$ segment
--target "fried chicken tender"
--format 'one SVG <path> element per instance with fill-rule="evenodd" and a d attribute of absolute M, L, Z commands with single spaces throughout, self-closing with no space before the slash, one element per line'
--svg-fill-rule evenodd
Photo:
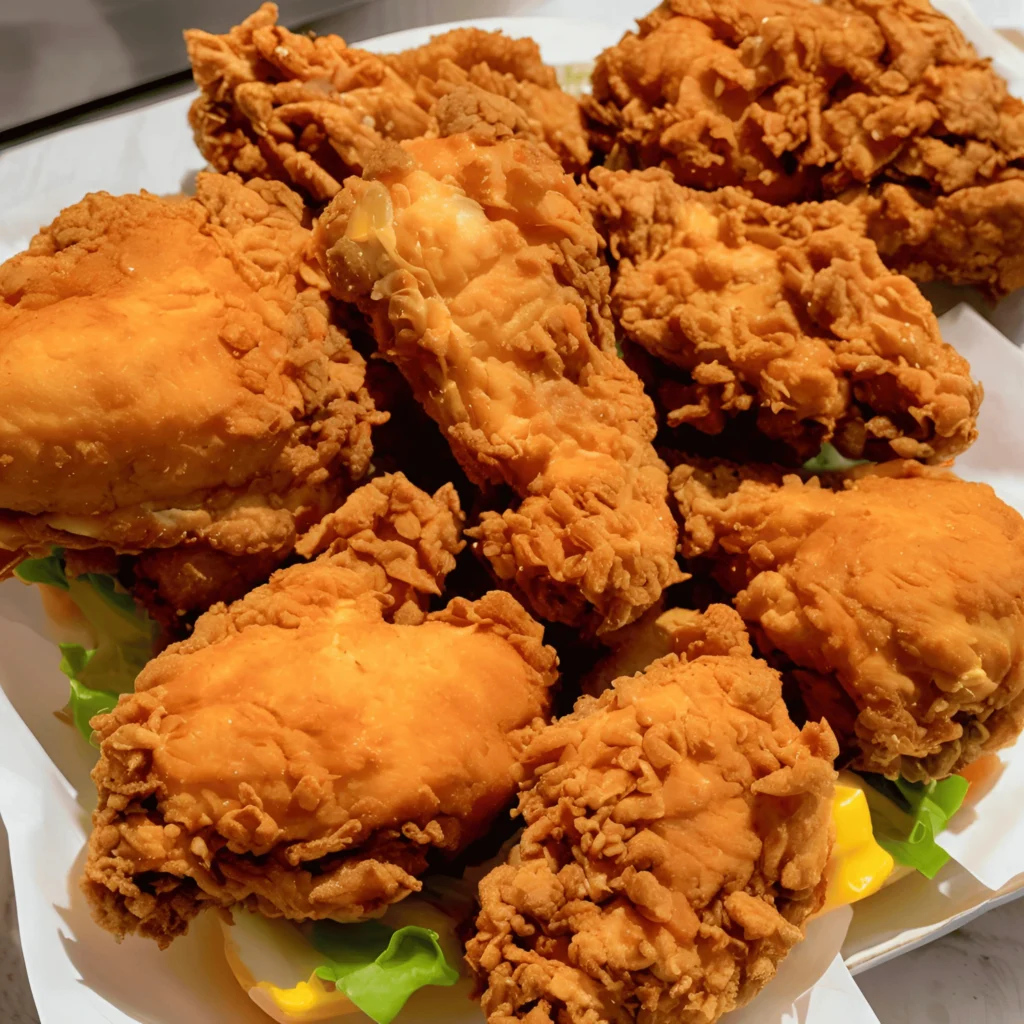
<path fill-rule="evenodd" d="M 950 472 L 904 462 L 858 473 L 838 492 L 791 475 L 775 483 L 723 467 L 711 472 L 680 465 L 672 473 L 672 487 L 685 523 L 681 544 L 684 555 L 711 557 L 721 583 L 735 595 L 735 606 L 765 648 L 781 652 L 793 665 L 810 716 L 826 715 L 856 768 L 916 780 L 946 777 L 982 755 L 1012 743 L 1024 725 L 1024 520 L 984 485 L 962 481 Z"/>
<path fill-rule="evenodd" d="M 272 917 L 350 921 L 372 916 L 422 887 L 418 878 L 431 858 L 452 856 L 484 832 L 514 793 L 511 765 L 543 723 L 557 658 L 542 642 L 542 630 L 509 594 L 494 591 L 474 603 L 455 597 L 444 610 L 426 614 L 426 600 L 437 594 L 460 546 L 461 513 L 450 485 L 430 497 L 399 475 L 380 477 L 357 491 L 306 540 L 305 551 L 319 558 L 281 571 L 241 601 L 201 616 L 193 636 L 152 660 L 114 711 L 92 720 L 102 755 L 93 773 L 99 796 L 82 884 L 98 923 L 118 937 L 137 932 L 167 946 L 203 908 L 239 905 Z"/>
<path fill-rule="evenodd" d="M 668 383 L 659 390 L 670 427 L 686 425 L 709 434 L 720 434 L 731 420 L 745 412 L 762 433 L 792 449 L 801 460 L 813 457 L 827 440 L 850 458 L 938 460 L 963 451 L 974 441 L 982 388 L 971 379 L 969 364 L 941 338 L 933 310 L 911 281 L 886 270 L 853 211 L 836 202 L 774 207 L 731 187 L 709 194 L 681 187 L 666 171 L 618 172 L 597 168 L 587 199 L 615 262 L 612 309 L 625 334 L 657 358 L 685 371 L 689 381 Z"/>
<path fill-rule="evenodd" d="M 750 999 L 772 978 L 778 964 L 803 936 L 804 921 L 823 904 L 823 875 L 832 843 L 830 820 L 837 746 L 826 723 L 794 727 L 782 699 L 779 674 L 749 655 L 749 645 L 687 662 L 669 654 L 640 675 L 620 679 L 599 698 L 581 697 L 573 713 L 550 726 L 531 742 L 519 767 L 519 812 L 526 827 L 507 864 L 494 869 L 480 884 L 481 911 L 466 956 L 486 987 L 481 1003 L 490 1024 L 587 1024 L 592 1023 L 709 1024 Z"/>
<path fill-rule="evenodd" d="M 0 267 L 0 548 L 27 553 L 48 553 L 52 544 L 72 549 L 108 548 L 120 554 L 194 546 L 202 559 L 287 556 L 299 535 L 337 505 L 367 471 L 372 452 L 371 427 L 381 421 L 364 386 L 365 363 L 333 321 L 328 286 L 309 249 L 311 235 L 301 199 L 279 183 L 200 174 L 195 199 L 163 199 L 147 194 L 116 197 L 98 192 L 67 209 L 20 254 Z"/>
<path fill-rule="evenodd" d="M 485 105 L 488 96 L 502 97 L 511 102 L 513 113 L 521 113 L 514 126 L 515 133 L 546 144 L 565 169 L 571 173 L 582 172 L 589 165 L 591 153 L 579 101 L 559 87 L 554 69 L 542 62 L 538 45 L 531 38 L 512 39 L 497 31 L 489 32 L 474 28 L 461 28 L 433 37 L 428 45 L 383 58 L 401 77 L 415 87 L 421 106 L 428 110 L 434 109 L 436 102 L 456 90 L 472 90 Z"/>
<path fill-rule="evenodd" d="M 900 253 L 901 219 L 890 217 L 891 203 L 868 198 L 871 231 L 885 256 L 895 249 L 893 265 L 926 279 L 939 275 L 955 282 L 982 284 L 997 293 L 1015 286 L 1024 273 L 1017 226 L 1001 239 L 1001 213 L 1011 195 L 1015 222 L 1024 218 L 1023 194 L 1016 186 L 970 202 L 982 218 L 979 239 L 962 232 L 955 245 L 941 233 L 949 207 L 930 225 L 925 210 L 969 187 L 986 191 L 1024 176 L 1024 107 L 951 21 L 922 0 L 771 0 L 666 0 L 596 62 L 592 97 L 584 100 L 594 142 L 614 168 L 664 166 L 684 185 L 705 189 L 737 184 L 774 203 L 837 197 L 850 189 L 894 184 L 922 210 L 916 226 L 923 238 Z M 939 233 L 933 240 L 922 234 L 931 228 Z"/>
<path fill-rule="evenodd" d="M 335 196 L 347 176 L 361 173 L 367 161 L 385 140 L 397 141 L 438 135 L 437 105 L 457 91 L 461 104 L 470 93 L 477 108 L 488 112 L 490 124 L 543 143 L 573 172 L 584 169 L 591 154 L 578 101 L 560 90 L 553 69 L 542 63 L 536 43 L 472 29 L 457 30 L 435 38 L 426 46 L 397 55 L 381 56 L 348 46 L 339 36 L 295 35 L 277 24 L 277 5 L 268 3 L 223 37 L 195 29 L 184 33 L 195 80 L 202 93 L 192 104 L 189 116 L 198 148 L 217 171 L 284 180 L 321 204 Z"/>
<path fill-rule="evenodd" d="M 464 134 L 433 140 L 421 140 L 383 151 L 368 180 L 351 179 L 317 222 L 321 259 L 338 297 L 357 303 L 371 317 L 380 352 L 401 369 L 418 400 L 441 426 L 467 476 L 478 485 L 508 485 L 522 500 L 506 512 L 487 512 L 471 532 L 477 548 L 499 579 L 515 586 L 541 617 L 606 632 L 640 616 L 680 574 L 675 561 L 675 527 L 665 501 L 666 471 L 651 445 L 655 432 L 654 410 L 638 378 L 616 355 L 607 310 L 608 271 L 598 256 L 599 238 L 581 209 L 578 187 L 538 146 L 516 138 L 488 145 Z"/>

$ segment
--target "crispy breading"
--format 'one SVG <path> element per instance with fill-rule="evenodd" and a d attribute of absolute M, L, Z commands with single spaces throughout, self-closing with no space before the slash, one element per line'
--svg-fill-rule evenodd
<path fill-rule="evenodd" d="M 537 145 L 516 138 L 488 145 L 466 134 L 435 140 L 420 140 L 382 150 L 363 180 L 352 179 L 317 222 L 321 258 L 337 295 L 360 306 L 372 319 L 379 350 L 402 370 L 420 403 L 441 426 L 467 476 L 478 485 L 509 485 L 520 499 L 514 509 L 485 513 L 470 535 L 499 578 L 516 586 L 540 616 L 608 632 L 640 616 L 680 574 L 674 558 L 675 528 L 663 498 L 665 471 L 651 444 L 655 431 L 653 408 L 636 375 L 615 355 L 607 305 L 608 273 L 598 254 L 599 238 L 581 208 L 578 187 Z"/>
<path fill-rule="evenodd" d="M 664 608 L 658 604 L 635 622 L 603 637 L 602 641 L 610 650 L 585 675 L 580 684 L 583 693 L 597 697 L 619 677 L 637 674 L 662 657 L 673 654 L 684 660 L 691 660 L 706 654 L 753 654 L 744 622 L 730 606 L 721 604 L 712 604 L 703 612 L 681 607 Z"/>
<path fill-rule="evenodd" d="M 684 661 L 671 654 L 633 678 L 621 678 L 599 698 L 581 697 L 574 712 L 534 737 L 518 768 L 523 834 L 508 863 L 493 870 L 480 884 L 481 911 L 466 956 L 485 987 L 482 1003 L 490 1024 L 588 1024 L 592 1023 L 709 1024 L 750 999 L 772 978 L 778 964 L 802 937 L 804 921 L 823 903 L 823 874 L 830 852 L 835 740 L 826 724 L 795 728 L 782 701 L 780 676 L 746 649 Z"/>
<path fill-rule="evenodd" d="M 516 133 L 546 144 L 568 172 L 581 172 L 589 165 L 591 153 L 579 101 L 559 88 L 554 70 L 542 61 L 537 43 L 529 38 L 513 39 L 498 31 L 488 32 L 475 28 L 459 28 L 434 37 L 426 45 L 384 58 L 391 67 L 416 89 L 421 105 L 430 111 L 438 100 L 455 90 L 468 87 L 484 99 L 488 96 L 501 97 L 512 103 L 519 113 L 514 125 Z"/>
<path fill-rule="evenodd" d="M 995 299 L 1024 285 L 1024 179 L 1010 179 L 983 186 L 967 187 L 936 198 L 921 190 L 890 183 L 877 189 L 844 197 L 865 215 L 868 236 L 874 241 L 885 264 L 921 282 L 937 280 L 974 285 Z"/>
<path fill-rule="evenodd" d="M 346 176 L 361 173 L 366 157 L 386 139 L 414 138 L 430 132 L 434 121 L 417 102 L 413 90 L 377 55 L 347 46 L 341 37 L 297 35 L 277 25 L 277 5 L 263 2 L 259 10 L 222 37 L 199 30 L 188 30 L 184 37 L 200 94 L 188 113 L 198 148 L 218 172 L 234 171 L 245 177 L 279 178 L 304 191 L 316 201 L 326 201 L 336 194 Z"/>
<path fill-rule="evenodd" d="M 945 215 L 932 225 L 923 211 L 943 196 L 977 186 L 984 194 L 999 183 L 1024 178 L 1024 103 L 1009 94 L 1006 84 L 977 53 L 953 22 L 921 0 L 666 0 L 596 62 L 592 97 L 583 99 L 594 142 L 614 168 L 664 166 L 684 185 L 705 189 L 737 184 L 774 203 L 837 197 L 850 188 L 895 183 L 915 190 L 923 213 L 917 229 L 942 231 Z M 1024 218 L 1024 193 L 1004 190 L 970 201 L 982 227 L 978 239 L 961 232 L 956 248 L 940 235 L 896 259 L 893 265 L 926 279 L 938 276 L 957 282 L 981 284 L 996 294 L 1014 286 L 1024 273 L 1017 228 L 1000 237 L 1008 199 L 1014 222 Z M 903 228 L 884 203 L 874 208 L 871 233 L 886 256 Z"/>
<path fill-rule="evenodd" d="M 104 546 L 125 554 L 192 544 L 234 557 L 287 556 L 299 534 L 337 505 L 369 468 L 372 426 L 381 421 L 364 386 L 365 363 L 332 319 L 332 304 L 324 277 L 311 255 L 307 214 L 299 197 L 278 183 L 203 174 L 193 200 L 96 193 L 67 209 L 0 270 L 0 547 L 46 554 L 52 545 L 84 549 Z"/>
<path fill-rule="evenodd" d="M 381 477 L 356 491 L 309 541 L 317 560 L 283 569 L 237 604 L 217 607 L 199 619 L 193 636 L 152 660 L 114 710 L 92 720 L 102 756 L 92 774 L 100 795 L 82 884 L 98 923 L 119 937 L 136 932 L 166 945 L 205 907 L 241 905 L 273 918 L 360 920 L 418 890 L 429 855 L 452 856 L 484 832 L 515 791 L 510 768 L 529 739 L 542 727 L 557 659 L 538 626 L 510 595 L 494 591 L 474 603 L 455 597 L 443 611 L 425 612 L 461 549 L 459 504 L 450 486 L 430 497 L 399 475 Z"/>
<path fill-rule="evenodd" d="M 339 36 L 296 35 L 277 24 L 277 5 L 265 2 L 258 11 L 223 36 L 192 29 L 184 34 L 199 95 L 188 114 L 198 148 L 215 169 L 243 176 L 282 179 L 320 204 L 337 194 L 347 176 L 361 174 L 370 155 L 386 140 L 397 141 L 438 135 L 438 105 L 454 92 L 473 95 L 481 108 L 501 107 L 502 114 L 490 121 L 542 144 L 571 171 L 582 171 L 589 162 L 590 150 L 578 100 L 559 89 L 553 69 L 543 63 L 533 40 L 508 38 L 501 33 L 464 29 L 440 35 L 423 47 L 386 57 L 348 46 Z"/>
<path fill-rule="evenodd" d="M 1012 743 L 1024 726 L 1024 518 L 997 498 L 989 486 L 961 480 L 950 472 L 906 462 L 856 472 L 845 489 L 834 491 L 791 475 L 776 483 L 725 470 L 714 474 L 682 465 L 673 471 L 672 486 L 684 523 L 681 545 L 684 555 L 713 558 L 721 584 L 735 594 L 735 606 L 761 643 L 780 652 L 795 666 L 809 714 L 827 716 L 857 768 L 915 780 L 945 777 L 981 755 Z"/>
<path fill-rule="evenodd" d="M 611 307 L 626 336 L 656 357 L 686 372 L 686 382 L 670 381 L 660 392 L 670 427 L 685 425 L 716 435 L 741 413 L 764 434 L 792 449 L 801 460 L 815 456 L 824 440 L 852 458 L 939 460 L 965 450 L 976 437 L 976 419 L 982 395 L 965 359 L 943 340 L 929 303 L 910 280 L 885 269 L 855 210 L 836 202 L 775 207 L 730 187 L 710 194 L 680 187 L 667 171 L 615 172 L 600 168 L 590 173 L 594 186 L 585 195 L 615 263 Z"/>

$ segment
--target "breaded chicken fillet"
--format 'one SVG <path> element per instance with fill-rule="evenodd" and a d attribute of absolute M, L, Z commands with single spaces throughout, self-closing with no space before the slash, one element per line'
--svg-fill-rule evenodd
<path fill-rule="evenodd" d="M 27 251 L 0 265 L 0 547 L 14 556 L 49 553 L 51 546 L 146 556 L 149 577 L 179 576 L 183 563 L 195 562 L 199 579 L 213 581 L 236 572 L 244 559 L 255 560 L 263 577 L 293 549 L 298 536 L 337 506 L 367 470 L 372 452 L 371 427 L 381 421 L 364 386 L 365 363 L 334 322 L 327 284 L 310 251 L 308 216 L 299 197 L 279 183 L 200 174 L 195 199 L 96 193 L 69 208 L 35 237 Z M 194 595 L 199 608 L 225 595 L 215 584 Z"/>
<path fill-rule="evenodd" d="M 546 619 L 608 631 L 632 621 L 657 601 L 664 587 L 681 578 L 674 556 L 675 530 L 665 502 L 665 469 L 651 445 L 655 431 L 653 408 L 638 378 L 615 353 L 607 306 L 608 273 L 598 254 L 599 240 L 580 204 L 579 188 L 539 146 L 516 138 L 492 144 L 469 133 L 384 149 L 363 180 L 351 179 L 317 222 L 321 259 L 337 295 L 360 306 L 371 318 L 380 352 L 399 367 L 428 413 L 439 423 L 468 477 L 479 485 L 507 485 L 515 494 L 515 507 L 486 513 L 472 532 L 479 552 L 500 579 L 514 585 Z"/>
<path fill-rule="evenodd" d="M 931 306 L 911 281 L 886 269 L 856 212 L 836 202 L 773 207 L 731 187 L 709 194 L 681 187 L 663 170 L 616 172 L 597 168 L 586 196 L 613 261 L 612 309 L 625 336 L 677 371 L 655 385 L 670 427 L 687 426 L 708 434 L 756 430 L 787 449 L 798 462 L 813 457 L 827 440 L 850 458 L 939 460 L 963 451 L 974 441 L 982 388 L 971 379 L 968 362 L 942 339 Z"/>
<path fill-rule="evenodd" d="M 774 975 L 777 965 L 803 936 L 803 924 L 824 900 L 823 874 L 830 852 L 835 740 L 827 724 L 794 726 L 783 703 L 779 675 L 752 655 L 745 639 L 732 648 L 686 660 L 670 654 L 632 678 L 621 678 L 599 698 L 582 697 L 573 713 L 550 726 L 532 741 L 517 771 L 520 783 L 519 813 L 526 827 L 507 864 L 494 869 L 480 884 L 481 911 L 466 955 L 485 988 L 482 1004 L 490 1024 L 591 1024 L 710 1024 L 753 997 Z M 743 632 L 738 620 L 726 633 Z"/>
<path fill-rule="evenodd" d="M 1011 744 L 1024 726 L 1024 519 L 984 485 L 963 481 L 950 472 L 906 462 L 858 471 L 843 490 L 834 491 L 790 475 L 777 483 L 723 467 L 708 472 L 681 465 L 673 472 L 672 485 L 684 523 L 681 547 L 687 557 L 709 556 L 723 585 L 735 595 L 735 606 L 766 650 L 777 651 L 793 665 L 809 715 L 827 717 L 855 768 L 915 780 L 946 777 L 985 753 Z"/>
<path fill-rule="evenodd" d="M 426 601 L 438 592 L 460 546 L 461 513 L 450 485 L 430 497 L 396 474 L 361 487 L 307 539 L 306 553 L 320 553 L 314 561 L 282 570 L 236 605 L 217 607 L 199 619 L 193 636 L 152 660 L 114 711 L 92 720 L 102 755 L 92 775 L 100 792 L 82 885 L 99 923 L 118 937 L 137 932 L 166 946 L 205 907 L 242 906 L 272 917 L 353 921 L 373 916 L 421 887 L 418 878 L 431 858 L 452 856 L 482 834 L 515 792 L 511 769 L 522 749 L 543 724 L 556 665 L 555 652 L 542 644 L 542 630 L 508 594 L 494 591 L 474 603 L 456 597 L 441 612 L 425 613 Z"/>

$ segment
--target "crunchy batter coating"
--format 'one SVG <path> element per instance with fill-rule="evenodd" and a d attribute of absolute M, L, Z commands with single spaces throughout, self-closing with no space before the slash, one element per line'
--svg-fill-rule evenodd
<path fill-rule="evenodd" d="M 1012 743 L 1024 726 L 1024 520 L 984 485 L 966 482 L 951 473 L 906 462 L 855 475 L 845 490 L 833 491 L 790 475 L 778 483 L 722 468 L 712 474 L 681 465 L 673 472 L 672 485 L 685 524 L 681 544 L 685 556 L 710 556 L 717 564 L 718 579 L 736 595 L 734 604 L 760 641 L 792 661 L 810 715 L 826 715 L 857 768 L 915 780 L 945 777 L 981 755 Z"/>
<path fill-rule="evenodd" d="M 200 618 L 193 636 L 152 661 L 114 711 L 93 720 L 102 755 L 92 775 L 100 792 L 82 885 L 99 923 L 118 937 L 137 932 L 166 946 L 204 907 L 242 905 L 273 918 L 353 920 L 373 915 L 421 887 L 417 878 L 432 855 L 451 856 L 483 832 L 515 791 L 510 768 L 527 741 L 541 728 L 555 671 L 556 653 L 542 644 L 542 630 L 509 595 L 496 591 L 475 602 L 454 598 L 443 611 L 425 614 L 426 600 L 438 591 L 460 547 L 461 514 L 450 486 L 430 497 L 396 474 L 362 487 L 310 537 L 307 552 L 320 551 L 317 560 L 280 571 L 265 585 L 230 607 L 219 606 Z"/>
<path fill-rule="evenodd" d="M 237 558 L 290 553 L 299 534 L 335 507 L 370 466 L 372 426 L 381 421 L 364 386 L 365 363 L 333 321 L 326 281 L 311 256 L 307 216 L 299 197 L 277 182 L 240 183 L 230 177 L 200 175 L 194 200 L 94 194 L 66 210 L 21 253 L 0 267 L 0 546 L 12 551 L 48 552 L 51 545 L 132 553 L 190 544 Z"/>
<path fill-rule="evenodd" d="M 301 189 L 317 201 L 326 201 L 336 194 L 346 176 L 361 173 L 366 158 L 386 139 L 415 138 L 432 130 L 431 116 L 417 103 L 413 90 L 378 55 L 350 47 L 338 36 L 311 37 L 294 34 L 277 24 L 277 6 L 264 2 L 255 13 L 222 37 L 199 30 L 187 30 L 185 38 L 195 80 L 202 92 L 188 113 L 197 146 L 212 166 L 220 172 L 234 171 L 245 177 L 279 178 Z"/>
<path fill-rule="evenodd" d="M 415 87 L 421 106 L 432 111 L 437 101 L 455 91 L 469 89 L 483 96 L 496 96 L 508 99 L 521 114 L 514 124 L 515 133 L 546 144 L 568 172 L 581 172 L 589 165 L 591 153 L 579 101 L 559 87 L 554 69 L 542 61 L 537 43 L 529 38 L 512 39 L 500 32 L 488 32 L 474 28 L 461 28 L 433 37 L 429 44 L 384 58 L 390 66 Z"/>
<path fill-rule="evenodd" d="M 600 696 L 618 677 L 635 675 L 660 658 L 673 654 L 684 660 L 692 660 L 706 654 L 753 653 L 746 627 L 734 609 L 725 604 L 712 604 L 703 612 L 681 607 L 664 608 L 658 604 L 635 622 L 601 638 L 610 650 L 587 673 L 581 681 L 581 692 L 591 696 Z"/>
<path fill-rule="evenodd" d="M 612 1024 L 709 1024 L 756 995 L 802 935 L 804 922 L 823 902 L 822 876 L 830 852 L 835 740 L 826 724 L 794 727 L 785 708 L 778 674 L 740 649 L 685 662 L 672 654 L 654 663 L 643 675 L 620 679 L 598 699 L 582 697 L 574 712 L 533 739 L 520 766 L 520 813 L 526 827 L 508 862 L 481 881 L 477 933 L 467 946 L 467 959 L 486 985 L 482 1003 L 490 1024 L 587 1024 L 600 1021 Z"/>
<path fill-rule="evenodd" d="M 674 558 L 675 529 L 664 500 L 665 470 L 651 444 L 655 431 L 653 408 L 636 375 L 616 356 L 607 311 L 608 273 L 598 256 L 599 238 L 581 208 L 578 187 L 540 147 L 516 138 L 490 144 L 462 134 L 435 140 L 418 140 L 383 152 L 364 180 L 351 179 L 317 223 L 321 257 L 336 293 L 371 315 L 379 350 L 402 370 L 420 403 L 441 426 L 468 478 L 481 485 L 509 485 L 521 500 L 514 509 L 485 513 L 471 535 L 498 578 L 516 586 L 541 617 L 611 631 L 640 616 L 680 574 Z"/>
<path fill-rule="evenodd" d="M 666 171 L 614 172 L 599 168 L 590 173 L 595 187 L 586 194 L 616 265 L 612 293 L 613 312 L 626 335 L 659 359 L 687 372 L 688 382 L 668 382 L 658 392 L 669 408 L 668 426 L 688 425 L 709 434 L 719 434 L 734 417 L 750 412 L 762 433 L 792 449 L 802 460 L 814 456 L 826 440 L 852 458 L 938 460 L 963 451 L 974 441 L 982 388 L 971 379 L 967 361 L 942 340 L 932 309 L 912 281 L 886 270 L 855 211 L 835 202 L 774 207 L 731 188 L 708 194 L 681 187 Z"/>
<path fill-rule="evenodd" d="M 980 239 L 961 234 L 955 244 L 942 234 L 946 212 L 931 226 L 926 210 L 940 197 L 977 187 L 983 192 L 1024 175 L 1024 107 L 953 23 L 922 0 L 787 0 L 666 0 L 596 62 L 593 96 L 584 100 L 595 145 L 615 168 L 665 166 L 683 184 L 705 189 L 737 184 L 774 203 L 839 196 L 850 188 L 894 183 L 911 189 L 920 208 L 918 233 L 934 228 L 939 236 L 910 244 L 908 252 L 895 252 L 893 265 L 927 279 L 940 275 L 956 282 L 979 283 L 997 293 L 1015 285 L 1024 273 L 1017 226 L 1000 239 L 1007 198 L 1012 194 L 1012 224 L 1024 218 L 1024 194 L 1017 190 L 971 201 L 980 218 Z M 870 200 L 872 233 L 884 255 L 900 248 L 900 212 Z"/>
<path fill-rule="evenodd" d="M 974 285 L 995 299 L 1024 285 L 1024 180 L 1015 178 L 981 186 L 967 187 L 936 198 L 921 190 L 890 183 L 871 191 L 844 197 L 865 216 L 868 233 L 886 264 L 921 282 L 941 280 Z"/>
<path fill-rule="evenodd" d="M 541 143 L 572 172 L 589 164 L 590 150 L 578 101 L 560 90 L 553 70 L 541 61 L 537 45 L 530 39 L 511 39 L 498 32 L 463 29 L 435 37 L 427 46 L 383 57 L 349 46 L 338 36 L 295 35 L 277 24 L 277 5 L 265 2 L 255 13 L 222 37 L 198 30 L 186 31 L 185 37 L 195 80 L 202 91 L 188 114 L 199 150 L 218 171 L 285 180 L 320 204 L 335 196 L 347 176 L 360 174 L 376 149 L 386 140 L 397 141 L 438 135 L 438 105 L 454 93 L 474 95 L 477 106 L 501 109 L 491 122 Z"/>

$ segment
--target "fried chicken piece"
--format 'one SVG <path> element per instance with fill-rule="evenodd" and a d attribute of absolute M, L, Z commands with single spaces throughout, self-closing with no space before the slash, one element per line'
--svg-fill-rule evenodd
<path fill-rule="evenodd" d="M 366 919 L 422 887 L 418 877 L 433 857 L 451 857 L 484 832 L 514 793 L 511 765 L 542 726 L 557 658 L 542 642 L 542 630 L 508 594 L 494 591 L 474 603 L 455 597 L 442 612 L 425 613 L 460 550 L 461 513 L 450 485 L 430 497 L 399 475 L 381 477 L 358 490 L 311 535 L 304 549 L 318 559 L 277 572 L 268 583 L 232 606 L 218 606 L 200 619 L 193 636 L 152 660 L 114 711 L 92 720 L 102 753 L 93 775 L 99 794 L 82 885 L 98 923 L 118 937 L 137 932 L 167 946 L 203 908 L 239 905 L 275 918 L 350 920 Z"/>
<path fill-rule="evenodd" d="M 0 534 L 0 547 L 25 554 L 49 552 L 51 545 L 135 554 L 154 549 L 176 549 L 173 562 L 204 561 L 283 558 L 293 550 L 297 536 L 337 505 L 367 471 L 372 452 L 371 427 L 382 421 L 364 386 L 365 363 L 332 320 L 332 299 L 310 249 L 308 216 L 299 197 L 279 183 L 200 174 L 195 199 L 163 199 L 147 194 L 114 197 L 100 192 L 67 209 L 20 254 L 0 267 Z M 167 558 L 158 573 L 168 576 Z"/>
<path fill-rule="evenodd" d="M 483 104 L 489 95 L 508 99 L 521 114 L 515 125 L 515 133 L 547 144 L 566 170 L 572 173 L 582 172 L 589 165 L 591 153 L 579 101 L 560 89 L 554 69 L 542 61 L 538 45 L 531 39 L 512 39 L 499 31 L 489 32 L 474 28 L 461 28 L 433 37 L 427 45 L 383 58 L 404 80 L 413 85 L 424 109 L 433 110 L 437 101 L 457 90 L 472 89 Z"/>
<path fill-rule="evenodd" d="M 681 607 L 663 608 L 660 603 L 635 622 L 601 638 L 610 650 L 581 680 L 582 693 L 598 697 L 618 678 L 637 674 L 662 657 L 673 654 L 684 660 L 692 660 L 706 654 L 753 654 L 746 627 L 733 608 L 722 604 L 712 604 L 703 612 Z"/>
<path fill-rule="evenodd" d="M 584 99 L 595 147 L 604 151 L 613 168 L 665 166 L 682 184 L 704 189 L 737 184 L 776 204 L 838 196 L 852 187 L 893 183 L 914 189 L 923 208 L 967 188 L 987 189 L 1024 176 L 1024 107 L 951 21 L 920 0 L 765 0 L 667 0 L 596 62 L 592 97 Z M 1019 228 L 1000 240 L 1001 213 L 1011 196 L 1016 222 L 1024 216 L 1023 193 L 1016 189 L 970 203 L 982 216 L 981 238 L 960 235 L 963 248 L 952 248 L 941 234 L 892 264 L 927 279 L 939 275 L 955 282 L 979 283 L 998 293 L 1024 275 L 1024 258 L 1015 242 Z M 882 202 L 870 219 L 872 234 L 886 255 L 902 230 Z"/>
<path fill-rule="evenodd" d="M 762 433 L 792 449 L 801 460 L 813 457 L 827 440 L 851 458 L 941 460 L 964 450 L 974 441 L 982 388 L 971 379 L 968 363 L 941 338 L 933 310 L 911 281 L 885 269 L 855 212 L 837 202 L 774 207 L 731 188 L 709 194 L 681 187 L 663 169 L 629 172 L 597 168 L 587 198 L 615 261 L 612 309 L 627 338 L 688 375 L 688 383 L 669 382 L 660 391 L 670 427 L 686 425 L 708 434 L 720 434 L 733 418 L 748 412 Z"/>
<path fill-rule="evenodd" d="M 823 874 L 830 851 L 836 741 L 825 723 L 795 728 L 783 703 L 779 675 L 744 649 L 683 661 L 672 654 L 654 663 L 644 674 L 620 679 L 599 698 L 582 697 L 573 713 L 550 726 L 531 742 L 517 771 L 520 781 L 519 812 L 526 827 L 507 864 L 494 869 L 481 883 L 477 934 L 467 945 L 467 959 L 486 987 L 481 1003 L 490 1024 L 587 1024 L 600 1021 L 610 1024 L 709 1024 L 753 997 L 774 975 L 777 965 L 803 936 L 804 923 L 824 902 Z"/>
<path fill-rule="evenodd" d="M 486 513 L 470 534 L 499 579 L 516 586 L 539 615 L 552 620 L 609 632 L 640 616 L 680 574 L 675 561 L 675 527 L 664 498 L 666 473 L 651 444 L 655 431 L 653 409 L 638 378 L 615 353 L 607 309 L 608 272 L 598 256 L 599 238 L 581 209 L 578 186 L 538 146 L 516 138 L 489 145 L 463 134 L 435 140 L 420 140 L 382 152 L 366 181 L 353 179 L 318 220 L 321 260 L 338 296 L 356 303 L 371 317 L 380 352 L 399 367 L 428 413 L 440 424 L 467 476 L 478 485 L 509 485 L 521 500 L 515 509 Z"/>
<path fill-rule="evenodd" d="M 348 46 L 339 36 L 295 35 L 277 24 L 277 5 L 268 2 L 223 37 L 198 30 L 186 31 L 185 40 L 200 94 L 188 114 L 198 148 L 215 169 L 244 177 L 278 178 L 307 193 L 316 204 L 336 196 L 346 176 L 361 174 L 366 162 L 385 140 L 398 141 L 438 135 L 437 105 L 456 91 L 464 104 L 467 93 L 493 126 L 543 143 L 574 172 L 589 164 L 590 150 L 578 101 L 560 90 L 553 70 L 541 61 L 536 43 L 472 29 L 457 30 L 435 38 L 426 46 L 400 54 L 381 56 Z"/>
<path fill-rule="evenodd" d="M 916 781 L 951 775 L 981 755 L 1011 744 L 1024 726 L 1024 520 L 984 485 L 966 482 L 949 472 L 906 462 L 856 473 L 839 492 L 789 475 L 779 484 L 755 480 L 725 468 L 713 474 L 682 465 L 673 471 L 672 486 L 685 525 L 681 543 L 684 555 L 713 558 L 721 584 L 735 594 L 735 606 L 765 648 L 779 651 L 800 670 L 796 674 L 810 716 L 826 715 L 857 768 Z"/>
<path fill-rule="evenodd" d="M 920 190 L 887 183 L 879 189 L 857 195 L 850 200 L 866 217 L 867 230 L 885 264 L 921 282 L 942 280 L 974 285 L 995 299 L 1024 285 L 1024 180 L 1011 179 L 982 186 L 964 188 L 937 198 Z"/>
<path fill-rule="evenodd" d="M 185 40 L 196 84 L 202 92 L 190 109 L 189 118 L 198 148 L 214 168 L 221 172 L 234 171 L 245 177 L 278 178 L 304 191 L 315 201 L 326 201 L 336 194 L 346 176 L 361 173 L 366 158 L 385 140 L 414 138 L 431 132 L 433 119 L 417 102 L 413 90 L 377 55 L 350 47 L 338 36 L 297 35 L 277 25 L 278 8 L 274 3 L 263 3 L 257 11 L 223 37 L 198 30 L 185 31 Z"/>

